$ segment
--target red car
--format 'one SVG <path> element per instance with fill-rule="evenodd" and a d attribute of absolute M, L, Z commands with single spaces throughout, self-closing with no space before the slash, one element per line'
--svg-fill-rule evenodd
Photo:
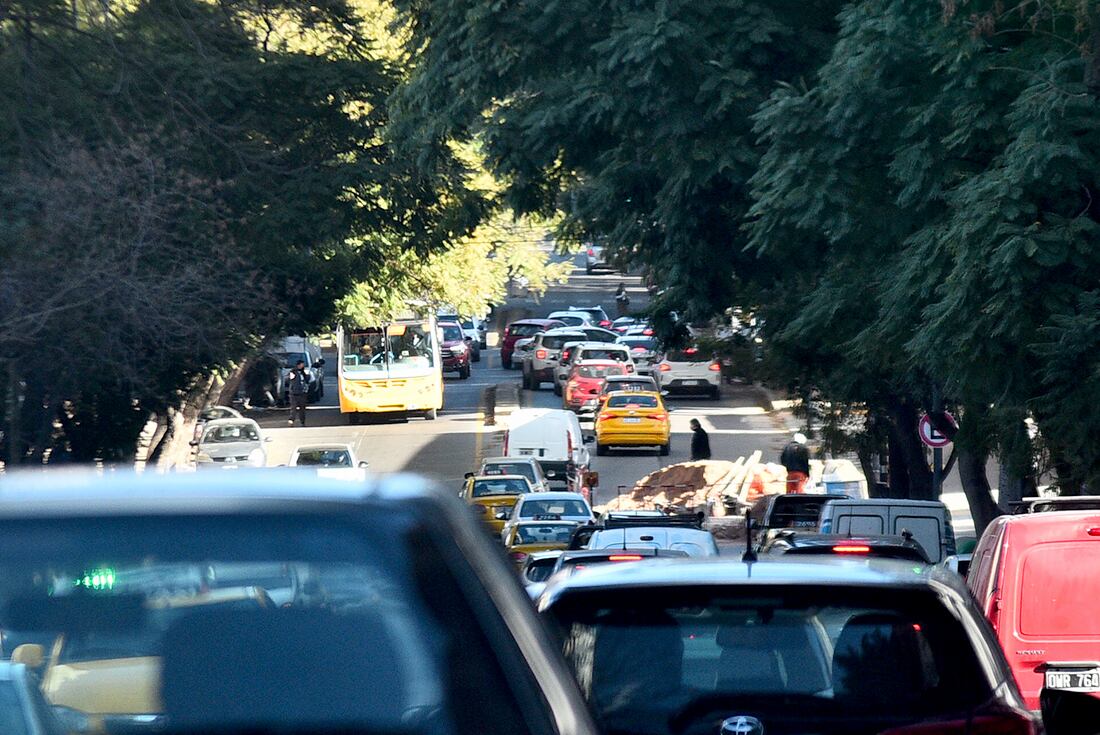
<path fill-rule="evenodd" d="M 974 551 L 967 580 L 969 588 L 992 625 L 1028 707 L 1039 710 L 1042 689 L 1086 692 L 1100 698 L 1100 619 L 1096 607 L 1100 594 L 1100 514 L 1096 511 L 1058 511 L 999 517 L 987 527 Z"/>
<path fill-rule="evenodd" d="M 457 372 L 462 380 L 470 377 L 471 369 L 471 347 L 467 344 L 464 332 L 458 323 L 450 322 L 441 322 L 437 325 L 442 335 L 441 342 L 441 354 L 444 372 Z"/>
<path fill-rule="evenodd" d="M 620 376 L 629 374 L 627 365 L 621 362 L 606 360 L 581 361 L 573 366 L 563 391 L 563 406 L 575 412 L 594 411 L 598 406 L 601 389 L 608 376 Z"/>
<path fill-rule="evenodd" d="M 502 365 L 506 370 L 514 367 L 512 360 L 516 341 L 522 338 L 531 337 L 540 332 L 559 327 L 565 326 L 561 321 L 548 319 L 524 319 L 512 323 L 507 326 L 502 337 L 501 354 Z"/>

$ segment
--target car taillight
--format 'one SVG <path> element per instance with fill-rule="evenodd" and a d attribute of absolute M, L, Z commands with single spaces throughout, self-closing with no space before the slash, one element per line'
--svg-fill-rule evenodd
<path fill-rule="evenodd" d="M 1034 723 L 1026 714 L 1015 712 L 1004 712 L 977 715 L 972 718 L 923 723 L 900 727 L 884 731 L 879 735 L 1033 735 L 1037 732 Z"/>
<path fill-rule="evenodd" d="M 640 555 L 636 554 L 613 554 L 608 557 L 610 562 L 617 562 L 640 561 L 644 558 Z"/>
<path fill-rule="evenodd" d="M 560 361 L 564 363 L 568 362 L 571 352 L 568 349 L 562 351 Z"/>
<path fill-rule="evenodd" d="M 1100 527 L 1092 527 L 1087 530 L 1087 534 L 1091 536 L 1100 536 Z"/>
<path fill-rule="evenodd" d="M 697 353 L 698 349 L 694 347 L 691 347 L 684 350 L 684 354 L 692 355 Z"/>
<path fill-rule="evenodd" d="M 668 418 L 662 414 L 651 414 L 644 417 L 652 420 L 663 421 Z"/>
<path fill-rule="evenodd" d="M 588 248 L 587 251 L 587 255 L 590 256 L 595 256 L 595 252 L 593 248 Z"/>
<path fill-rule="evenodd" d="M 671 371 L 671 366 L 667 363 L 662 363 L 658 366 L 658 370 L 662 372 L 667 372 Z"/>
<path fill-rule="evenodd" d="M 611 322 L 608 320 L 603 320 L 599 321 L 598 325 L 603 328 L 607 328 L 611 326 Z"/>
<path fill-rule="evenodd" d="M 647 336 L 651 336 L 655 333 L 652 329 L 648 328 L 643 330 L 643 335 Z"/>
<path fill-rule="evenodd" d="M 712 362 L 709 366 L 709 370 L 717 372 L 721 370 L 721 365 L 717 362 Z"/>
<path fill-rule="evenodd" d="M 642 346 L 636 346 L 632 348 L 631 347 L 631 352 L 638 353 L 642 353 L 646 352 L 646 348 Z"/>
<path fill-rule="evenodd" d="M 603 413 L 597 417 L 597 421 L 601 421 L 600 422 L 612 419 L 615 417 L 611 414 Z"/>
<path fill-rule="evenodd" d="M 832 549 L 834 553 L 843 554 L 866 554 L 870 553 L 871 549 L 868 545 L 850 544 L 834 545 Z"/>
<path fill-rule="evenodd" d="M 540 360 L 545 360 L 548 354 L 547 350 L 543 349 L 538 349 L 535 353 L 536 358 Z"/>

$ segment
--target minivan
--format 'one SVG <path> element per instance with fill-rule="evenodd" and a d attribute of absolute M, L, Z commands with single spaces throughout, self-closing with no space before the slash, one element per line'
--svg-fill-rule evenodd
<path fill-rule="evenodd" d="M 830 500 L 822 510 L 818 529 L 823 533 L 845 535 L 903 535 L 908 534 L 923 547 L 932 563 L 936 564 L 946 557 L 956 554 L 956 544 L 949 511 L 943 502 L 891 499 L 874 499 L 870 500 Z"/>
<path fill-rule="evenodd" d="M 1100 590 L 1100 511 L 1066 511 L 1002 516 L 988 526 L 975 549 L 968 577 L 969 587 L 986 617 L 990 620 L 1029 709 L 1039 709 L 1041 690 L 1071 690 L 1100 696 L 1100 619 L 1096 608 Z"/>
<path fill-rule="evenodd" d="M 509 427 L 505 433 L 503 455 L 510 457 L 530 457 L 538 461 L 549 482 L 552 489 L 563 489 L 576 492 L 583 488 L 590 457 L 577 416 L 569 410 L 528 408 L 514 411 L 508 418 Z"/>

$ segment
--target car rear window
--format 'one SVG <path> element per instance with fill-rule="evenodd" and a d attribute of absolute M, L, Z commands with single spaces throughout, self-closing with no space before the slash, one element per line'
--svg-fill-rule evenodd
<path fill-rule="evenodd" d="M 1026 551 L 1023 556 L 1019 600 L 1020 630 L 1025 635 L 1050 637 L 1057 636 L 1100 637 L 1100 615 L 1096 615 L 1096 602 L 1100 588 L 1096 571 L 1100 566 L 1100 540 L 1087 542 L 1044 543 Z"/>
<path fill-rule="evenodd" d="M 563 499 L 557 500 L 528 500 L 523 503 L 520 509 L 519 518 L 531 518 L 544 515 L 580 516 L 589 516 L 589 510 L 581 500 Z"/>
<path fill-rule="evenodd" d="M 473 487 L 473 498 L 496 495 L 523 494 L 531 491 L 527 482 L 518 478 L 499 478 L 497 479 L 487 479 L 475 480 Z"/>
<path fill-rule="evenodd" d="M 817 526 L 826 500 L 803 500 L 799 498 L 777 498 L 771 515 L 768 521 L 768 528 L 812 528 Z"/>
<path fill-rule="evenodd" d="M 658 408 L 658 400 L 656 396 L 642 395 L 611 395 L 607 401 L 607 407 L 612 408 Z"/>
<path fill-rule="evenodd" d="M 492 616 L 480 617 L 464 602 L 471 591 L 461 588 L 465 573 L 439 545 L 441 527 L 424 523 L 424 509 L 415 500 L 403 508 L 371 504 L 353 519 L 307 512 L 300 516 L 163 516 L 24 519 L 0 523 L 0 626 L 23 635 L 62 636 L 59 664 L 82 661 L 82 698 L 54 703 L 77 707 L 83 702 L 105 702 L 118 694 L 117 679 L 125 674 L 128 715 L 164 716 L 179 732 L 329 732 L 335 724 L 349 732 L 414 732 L 428 727 L 419 713 L 431 713 L 432 730 L 461 733 L 510 733 L 529 730 L 508 688 L 516 666 L 514 658 L 497 659 L 485 626 L 500 626 Z M 301 584 L 285 607 L 276 607 L 256 588 L 193 589 L 190 581 L 240 564 L 287 566 Z M 494 717 L 487 719 L 460 704 L 475 695 Z"/>
<path fill-rule="evenodd" d="M 578 367 L 578 376 L 586 378 L 603 378 L 614 375 L 622 375 L 626 374 L 626 369 L 624 365 L 583 365 Z"/>
<path fill-rule="evenodd" d="M 862 731 L 875 732 L 910 721 L 963 713 L 984 703 L 992 693 L 964 630 L 932 593 L 902 589 L 747 587 L 743 589 L 699 586 L 580 591 L 560 597 L 547 613 L 563 636 L 563 649 L 584 692 L 608 732 L 706 732 L 716 716 L 746 708 L 778 732 L 831 731 L 858 719 Z"/>
<path fill-rule="evenodd" d="M 542 326 L 534 324 L 513 324 L 508 327 L 508 333 L 510 336 L 521 337 L 529 337 L 534 335 L 543 330 Z"/>
<path fill-rule="evenodd" d="M 569 541 L 576 524 L 523 524 L 517 527 L 516 536 L 516 543 L 525 544 L 563 544 Z"/>
<path fill-rule="evenodd" d="M 483 467 L 482 475 L 522 475 L 532 482 L 536 480 L 534 468 L 528 462 L 520 462 L 516 463 L 488 463 Z"/>
<path fill-rule="evenodd" d="M 601 329 L 592 329 L 586 330 L 587 340 L 595 342 L 614 343 L 618 341 L 619 337 L 616 333 Z"/>
<path fill-rule="evenodd" d="M 656 391 L 656 385 L 652 380 L 646 379 L 638 379 L 634 380 L 608 380 L 602 388 L 602 392 L 609 393 L 619 391 L 629 392 L 632 391 Z"/>
<path fill-rule="evenodd" d="M 594 348 L 582 348 L 580 352 L 580 359 L 587 360 L 609 360 L 621 362 L 625 362 L 630 360 L 628 350 L 622 349 Z"/>
<path fill-rule="evenodd" d="M 696 348 L 689 348 L 682 350 L 671 350 L 666 353 L 665 359 L 670 362 L 707 362 L 709 361 L 705 354 L 700 351 Z"/>
<path fill-rule="evenodd" d="M 548 349 L 559 349 L 568 342 L 573 341 L 584 340 L 584 334 L 574 334 L 572 335 L 552 335 L 544 336 L 542 340 L 541 346 Z"/>

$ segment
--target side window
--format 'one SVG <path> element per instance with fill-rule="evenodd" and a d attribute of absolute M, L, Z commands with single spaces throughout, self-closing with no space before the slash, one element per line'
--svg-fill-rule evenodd
<path fill-rule="evenodd" d="M 857 534 L 879 535 L 885 533 L 882 516 L 872 515 L 844 515 L 837 518 L 835 533 L 856 535 Z"/>

